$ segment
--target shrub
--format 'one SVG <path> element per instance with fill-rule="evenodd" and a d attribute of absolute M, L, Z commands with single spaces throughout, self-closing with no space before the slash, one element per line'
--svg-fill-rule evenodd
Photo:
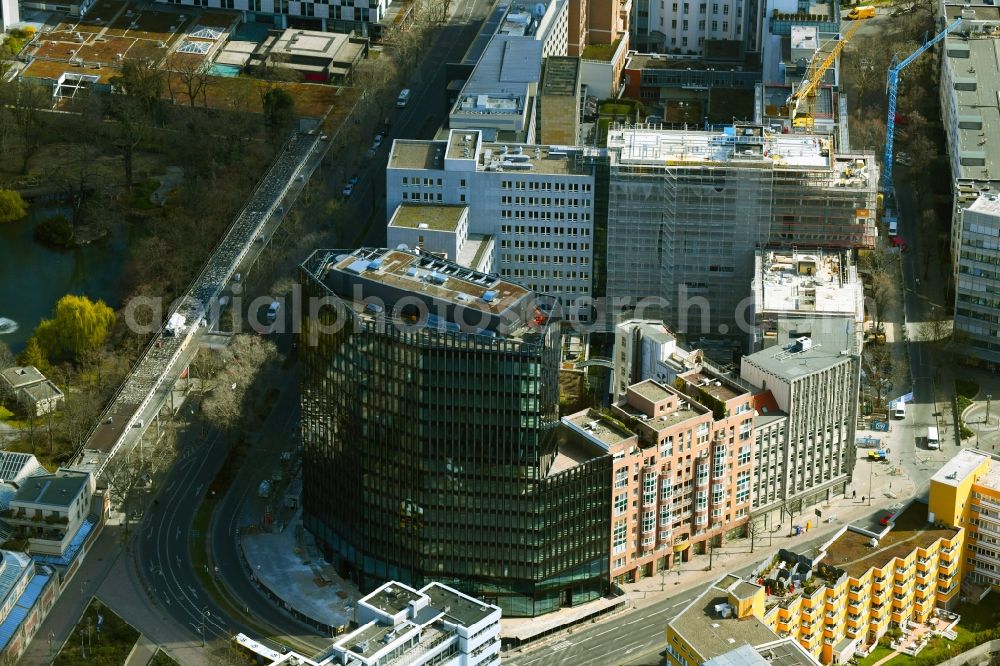
<path fill-rule="evenodd" d="M 956 406 L 959 416 L 973 403 L 970 399 L 964 395 L 958 394 L 956 397 Z"/>
<path fill-rule="evenodd" d="M 966 439 L 970 438 L 974 436 L 974 431 L 963 423 L 960 427 L 960 431 L 961 439 Z"/>
<path fill-rule="evenodd" d="M 975 398 L 978 394 L 980 389 L 979 385 L 974 381 L 971 380 L 955 379 L 955 388 L 958 395 L 971 399 Z"/>
<path fill-rule="evenodd" d="M 16 221 L 26 217 L 28 210 L 28 205 L 21 196 L 20 193 L 14 190 L 0 189 L 0 223 Z"/>
<path fill-rule="evenodd" d="M 43 244 L 63 248 L 68 246 L 72 243 L 73 237 L 73 228 L 68 219 L 63 216 L 54 216 L 45 219 L 38 223 L 33 230 L 33 236 L 36 241 Z"/>

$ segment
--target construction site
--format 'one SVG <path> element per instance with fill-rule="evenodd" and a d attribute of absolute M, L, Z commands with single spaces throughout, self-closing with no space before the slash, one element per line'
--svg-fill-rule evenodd
<path fill-rule="evenodd" d="M 837 153 L 825 136 L 777 133 L 759 125 L 733 125 L 721 132 L 664 130 L 642 125 L 611 127 L 608 139 L 609 164 L 607 262 L 607 297 L 643 306 L 642 317 L 664 318 L 674 330 L 703 335 L 735 335 L 749 324 L 745 320 L 757 249 L 766 246 L 780 248 L 864 249 L 876 246 L 876 203 L 879 173 L 874 153 Z M 647 294 L 663 294 L 657 303 L 640 302 Z M 691 301 L 705 298 L 702 306 Z"/>

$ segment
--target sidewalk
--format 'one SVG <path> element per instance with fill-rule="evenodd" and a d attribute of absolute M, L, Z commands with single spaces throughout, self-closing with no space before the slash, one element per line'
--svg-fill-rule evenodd
<path fill-rule="evenodd" d="M 913 496 L 914 484 L 907 476 L 893 473 L 894 468 L 882 463 L 875 463 L 859 458 L 856 465 L 852 487 L 858 491 L 857 499 L 838 497 L 820 506 L 824 517 L 818 519 L 811 507 L 793 522 L 802 525 L 811 520 L 814 528 L 798 536 L 791 536 L 788 524 L 782 525 L 779 531 L 757 537 L 752 552 L 749 540 L 745 538 L 729 541 L 712 551 L 712 570 L 708 570 L 709 556 L 699 555 L 662 575 L 656 575 L 622 586 L 631 597 L 634 608 L 638 609 L 647 607 L 675 595 L 681 590 L 713 581 L 725 573 L 756 564 L 781 548 L 795 550 L 803 542 L 823 536 L 830 536 L 847 525 L 866 517 L 879 509 L 887 510 L 902 505 Z M 872 499 L 870 504 L 861 502 L 862 495 L 867 493 L 870 466 L 872 473 Z M 827 520 L 832 517 L 834 522 L 816 522 Z"/>

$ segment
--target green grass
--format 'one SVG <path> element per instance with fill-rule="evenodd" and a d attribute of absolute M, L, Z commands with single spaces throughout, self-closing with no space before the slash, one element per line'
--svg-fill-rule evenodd
<path fill-rule="evenodd" d="M 0 421 L 6 421 L 14 417 L 14 413 L 4 406 L 0 405 Z"/>
<path fill-rule="evenodd" d="M 955 388 L 958 395 L 973 399 L 978 395 L 980 389 L 979 385 L 975 381 L 969 380 L 955 379 Z"/>
<path fill-rule="evenodd" d="M 137 210 L 149 210 L 158 208 L 160 207 L 150 201 L 150 196 L 159 188 L 160 184 L 158 180 L 153 178 L 149 178 L 143 181 L 133 184 L 130 194 L 130 207 Z"/>
<path fill-rule="evenodd" d="M 66 644 L 54 660 L 54 666 L 74 666 L 78 665 L 101 666 L 119 666 L 123 664 L 140 636 L 139 632 L 95 598 L 91 601 Z M 96 629 L 98 613 L 103 617 L 103 628 L 99 634 Z"/>
<path fill-rule="evenodd" d="M 866 657 L 858 660 L 858 666 L 871 666 L 883 658 L 889 655 L 892 651 L 889 647 L 880 644 Z"/>
<path fill-rule="evenodd" d="M 586 60 L 605 61 L 610 61 L 614 55 L 620 43 L 620 39 L 612 43 L 608 44 L 587 44 L 581 57 Z"/>

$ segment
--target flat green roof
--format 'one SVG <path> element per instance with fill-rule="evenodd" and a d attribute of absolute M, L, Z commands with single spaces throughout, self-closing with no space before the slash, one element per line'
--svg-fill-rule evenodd
<path fill-rule="evenodd" d="M 405 228 L 421 228 L 421 225 L 426 225 L 425 229 L 437 231 L 455 231 L 467 206 L 457 205 L 400 204 L 391 219 L 390 226 Z"/>

